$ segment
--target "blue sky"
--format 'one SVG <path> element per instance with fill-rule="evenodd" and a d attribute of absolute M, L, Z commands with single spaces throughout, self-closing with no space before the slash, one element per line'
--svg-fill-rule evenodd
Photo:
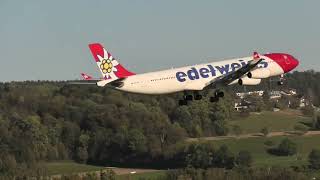
<path fill-rule="evenodd" d="M 205 0 L 201 1 L 185 0 L 119 0 L 115 1 L 99 0 L 75 0 L 71 1 L 57 0 L 53 1 L 33 0 L 24 1 L 18 0 L 0 0 L 0 81 L 39 80 L 60 80 L 80 78 L 78 73 L 86 72 L 95 76 L 100 75 L 87 46 L 91 42 L 101 42 L 125 67 L 134 72 L 139 73 L 230 58 L 248 56 L 255 50 L 261 53 L 272 52 L 286 52 L 292 54 L 300 60 L 299 70 L 315 69 L 320 71 L 320 61 L 318 54 L 320 47 L 320 10 L 320 1 L 314 0 L 305 1 L 293 0 L 272 0 L 264 1 L 260 0 L 222 1 Z"/>

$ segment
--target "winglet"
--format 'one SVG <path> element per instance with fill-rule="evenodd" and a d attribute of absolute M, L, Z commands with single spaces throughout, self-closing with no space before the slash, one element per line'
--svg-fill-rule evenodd
<path fill-rule="evenodd" d="M 253 59 L 256 60 L 260 59 L 260 55 L 256 52 L 254 52 L 253 55 Z"/>
<path fill-rule="evenodd" d="M 84 73 L 81 73 L 81 75 L 84 81 L 85 80 L 92 80 L 93 79 L 92 76 L 88 75 Z"/>

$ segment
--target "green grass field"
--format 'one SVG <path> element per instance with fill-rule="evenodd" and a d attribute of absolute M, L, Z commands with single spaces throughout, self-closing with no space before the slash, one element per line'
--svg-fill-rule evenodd
<path fill-rule="evenodd" d="M 104 167 L 95 166 L 83 164 L 76 163 L 71 161 L 60 161 L 58 162 L 48 162 L 43 165 L 47 167 L 48 173 L 49 175 L 64 174 L 68 174 L 81 172 L 98 171 L 102 169 L 104 169 Z"/>
<path fill-rule="evenodd" d="M 253 165 L 256 166 L 285 166 L 296 165 L 307 164 L 307 159 L 308 155 L 313 148 L 320 148 L 320 135 L 313 136 L 291 136 L 288 138 L 292 140 L 297 144 L 298 150 L 297 155 L 285 157 L 272 155 L 266 152 L 268 147 L 263 143 L 267 140 L 272 140 L 276 146 L 279 142 L 286 137 L 271 137 L 269 138 L 261 137 L 242 139 L 230 139 L 218 141 L 212 141 L 213 144 L 220 146 L 224 144 L 228 146 L 232 152 L 237 153 L 241 150 L 247 150 L 252 154 L 254 161 Z"/>
<path fill-rule="evenodd" d="M 157 178 L 165 176 L 165 171 L 158 171 L 156 172 L 152 172 L 137 174 L 120 175 L 119 175 L 115 178 L 118 180 L 130 180 L 128 179 L 132 180 L 147 179 L 157 179 Z"/>
<path fill-rule="evenodd" d="M 81 164 L 71 161 L 61 161 L 57 162 L 52 162 L 44 163 L 44 166 L 46 166 L 48 171 L 48 174 L 51 175 L 63 174 L 66 175 L 70 174 L 86 172 L 97 171 L 104 169 L 105 169 L 105 167 L 95 166 L 83 164 Z M 149 172 L 136 174 L 118 175 L 116 177 L 117 180 L 125 180 L 129 179 L 132 180 L 144 178 L 145 179 L 154 179 L 157 177 L 163 176 L 165 175 L 165 171 L 158 171 L 154 172 Z"/>
<path fill-rule="evenodd" d="M 229 126 L 231 127 L 235 125 L 239 125 L 242 130 L 242 133 L 245 134 L 252 133 L 256 133 L 260 132 L 262 128 L 267 127 L 269 128 L 269 131 L 290 131 L 294 130 L 294 126 L 298 124 L 306 123 L 310 123 L 311 119 L 312 118 L 304 117 L 299 115 L 298 116 L 296 112 L 289 111 L 281 112 L 269 112 L 264 111 L 266 112 L 262 112 L 259 114 L 251 114 L 250 116 L 243 119 L 238 118 L 238 119 L 229 122 Z"/>
<path fill-rule="evenodd" d="M 313 136 L 289 136 L 290 139 L 297 143 L 298 149 L 298 154 L 293 156 L 283 157 L 272 155 L 267 153 L 267 149 L 270 148 L 264 144 L 265 141 L 270 140 L 276 145 L 283 139 L 287 137 L 282 136 L 272 137 L 257 137 L 238 139 L 233 138 L 229 139 L 210 141 L 218 147 L 224 144 L 228 146 L 232 152 L 237 153 L 241 150 L 245 150 L 250 151 L 254 159 L 253 166 L 280 166 L 303 165 L 307 165 L 308 155 L 313 148 L 320 148 L 320 135 L 315 135 Z M 293 131 L 295 125 L 305 123 L 310 123 L 311 119 L 300 115 L 296 112 L 285 111 L 283 112 L 263 112 L 259 114 L 252 114 L 247 118 L 234 120 L 229 122 L 229 126 L 237 125 L 241 127 L 243 134 L 252 133 L 258 133 L 264 127 L 268 127 L 270 131 Z M 84 172 L 97 171 L 103 169 L 104 167 L 95 166 L 80 164 L 69 161 L 61 161 L 59 162 L 55 162 L 43 163 L 47 167 L 49 175 L 60 174 L 68 174 L 80 172 Z M 153 179 L 157 177 L 165 175 L 165 171 L 159 171 L 155 172 L 151 172 L 138 174 L 122 175 L 118 175 L 117 179 L 121 180 L 130 179 Z"/>
<path fill-rule="evenodd" d="M 216 140 L 210 142 L 218 147 L 224 144 L 228 146 L 233 153 L 237 153 L 241 150 L 245 150 L 249 151 L 252 155 L 254 160 L 253 162 L 253 166 L 261 167 L 264 166 L 281 166 L 304 165 L 308 165 L 307 159 L 308 155 L 313 148 L 320 148 L 320 135 L 313 136 L 289 136 L 290 139 L 297 143 L 298 149 L 298 154 L 293 156 L 284 157 L 271 155 L 266 152 L 268 147 L 263 143 L 267 140 L 272 140 L 276 146 L 280 141 L 287 137 L 261 137 L 242 139 L 238 139 Z M 58 174 L 68 174 L 80 172 L 84 172 L 97 171 L 103 169 L 103 167 L 80 164 L 74 162 L 66 161 L 56 162 L 45 163 L 45 165 L 48 169 L 48 173 L 51 175 Z M 117 180 L 124 180 L 128 179 L 132 180 L 139 179 L 155 179 L 158 177 L 165 176 L 165 171 L 159 171 L 155 172 L 150 172 L 138 174 L 122 175 L 115 176 Z"/>

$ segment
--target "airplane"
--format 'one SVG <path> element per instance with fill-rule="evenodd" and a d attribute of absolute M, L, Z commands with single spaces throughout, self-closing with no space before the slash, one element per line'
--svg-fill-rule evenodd
<path fill-rule="evenodd" d="M 84 80 L 93 81 L 98 87 L 108 87 L 122 91 L 134 93 L 155 95 L 179 92 L 184 92 L 183 98 L 179 100 L 179 105 L 187 105 L 189 101 L 196 100 L 201 100 L 203 97 L 200 92 L 207 89 L 214 89 L 214 95 L 210 98 L 210 102 L 217 102 L 220 98 L 224 97 L 224 93 L 220 89 L 221 87 L 235 84 L 244 85 L 258 85 L 262 79 L 280 75 L 279 85 L 283 84 L 283 74 L 292 70 L 298 66 L 299 62 L 296 58 L 289 54 L 283 53 L 270 53 L 261 55 L 256 52 L 250 57 L 237 58 L 215 62 L 206 63 L 202 64 L 146 73 L 136 74 L 128 70 L 123 66 L 99 43 L 89 44 L 89 48 L 103 77 L 94 79 L 89 75 L 82 73 Z"/>

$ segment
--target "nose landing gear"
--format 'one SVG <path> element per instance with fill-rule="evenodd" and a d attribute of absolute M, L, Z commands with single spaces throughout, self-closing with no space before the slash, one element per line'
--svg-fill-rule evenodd
<path fill-rule="evenodd" d="M 281 80 L 276 83 L 280 86 L 284 84 L 285 83 Z"/>
<path fill-rule="evenodd" d="M 280 86 L 284 84 L 284 80 L 285 80 L 283 73 L 280 77 L 278 82 L 276 83 Z"/>

